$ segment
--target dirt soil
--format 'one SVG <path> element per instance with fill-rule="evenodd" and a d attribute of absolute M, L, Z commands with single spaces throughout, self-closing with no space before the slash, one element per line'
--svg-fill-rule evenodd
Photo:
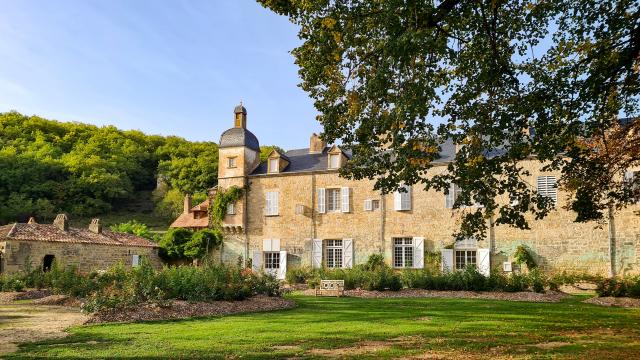
<path fill-rule="evenodd" d="M 582 302 L 592 304 L 603 306 L 610 306 L 630 308 L 640 308 L 640 299 L 635 298 L 623 297 L 593 297 Z"/>
<path fill-rule="evenodd" d="M 549 291 L 545 293 L 523 292 L 484 292 L 462 291 L 441 291 L 417 289 L 405 289 L 398 291 L 371 291 L 357 289 L 353 290 L 345 290 L 344 295 L 349 296 L 363 298 L 409 298 L 413 297 L 418 298 L 461 298 L 482 299 L 501 300 L 535 302 L 558 302 L 570 295 L 559 292 L 555 292 Z M 303 294 L 312 296 L 315 295 L 315 289 L 305 290 Z"/>
<path fill-rule="evenodd" d="M 45 297 L 50 295 L 50 292 L 47 290 L 25 290 L 27 291 L 15 292 L 0 292 L 0 304 L 12 303 L 13 301 L 22 300 L 26 300 L 37 299 Z"/>
<path fill-rule="evenodd" d="M 277 297 L 269 297 L 260 295 L 241 301 L 190 302 L 184 301 L 173 301 L 167 306 L 159 306 L 156 304 L 142 304 L 122 309 L 100 311 L 94 314 L 89 321 L 89 323 L 146 321 L 153 320 L 184 319 L 184 318 L 212 316 L 251 312 L 271 311 L 276 310 L 287 309 L 295 307 L 295 301 Z"/>
<path fill-rule="evenodd" d="M 12 352 L 17 350 L 17 344 L 36 341 L 60 338 L 64 337 L 68 335 L 64 330 L 69 327 L 83 324 L 88 320 L 88 316 L 81 313 L 79 308 L 74 308 L 58 306 L 49 306 L 26 304 L 12 304 L 0 306 L 0 340 L 0 357 L 4 354 Z"/>

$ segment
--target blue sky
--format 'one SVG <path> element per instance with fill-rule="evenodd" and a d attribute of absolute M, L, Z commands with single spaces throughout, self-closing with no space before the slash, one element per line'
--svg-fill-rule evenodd
<path fill-rule="evenodd" d="M 138 129 L 148 133 L 181 136 L 191 140 L 218 140 L 221 132 L 233 125 L 233 107 L 242 99 L 248 111 L 248 125 L 263 145 L 276 144 L 286 149 L 308 146 L 309 135 L 322 129 L 315 119 L 316 112 L 310 99 L 297 85 L 300 81 L 290 50 L 298 45 L 297 30 L 286 18 L 275 15 L 252 0 L 55 0 L 0 0 L 0 111 L 16 110 L 22 113 L 64 121 L 76 121 L 100 125 L 111 124 L 123 129 Z"/>

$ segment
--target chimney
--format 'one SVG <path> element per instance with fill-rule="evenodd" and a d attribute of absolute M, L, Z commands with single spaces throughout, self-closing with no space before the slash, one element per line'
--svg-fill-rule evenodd
<path fill-rule="evenodd" d="M 99 218 L 93 218 L 89 226 L 89 230 L 94 233 L 99 234 L 103 233 L 102 232 L 102 226 Z"/>
<path fill-rule="evenodd" d="M 27 223 L 30 224 L 37 224 L 37 223 L 34 217 L 30 217 Z"/>
<path fill-rule="evenodd" d="M 190 194 L 186 194 L 184 200 L 184 207 L 183 212 L 185 213 L 189 213 L 192 207 L 192 199 Z"/>
<path fill-rule="evenodd" d="M 326 142 L 320 138 L 320 136 L 315 133 L 313 133 L 310 138 L 309 154 L 310 153 L 322 153 L 326 146 Z"/>
<path fill-rule="evenodd" d="M 64 214 L 58 214 L 55 219 L 53 223 L 56 227 L 63 231 L 68 231 L 69 227 L 68 221 L 68 217 Z"/>

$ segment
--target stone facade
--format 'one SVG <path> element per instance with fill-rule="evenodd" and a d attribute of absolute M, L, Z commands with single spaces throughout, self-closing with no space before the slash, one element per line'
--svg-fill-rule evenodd
<path fill-rule="evenodd" d="M 95 244 L 80 244 L 37 241 L 21 241 L 11 240 L 0 243 L 0 250 L 3 260 L 3 271 L 9 273 L 17 272 L 24 269 L 29 261 L 33 269 L 42 267 L 45 256 L 53 255 L 55 260 L 63 264 L 76 266 L 80 272 L 85 273 L 95 270 L 105 270 L 114 265 L 120 263 L 128 267 L 132 266 L 134 255 L 148 259 L 155 268 L 162 268 L 162 263 L 159 257 L 157 248 L 143 247 L 114 246 Z"/>
<path fill-rule="evenodd" d="M 225 216 L 224 227 L 235 230 L 226 232 L 222 256 L 225 261 L 236 261 L 240 258 L 260 262 L 259 267 L 268 259 L 259 255 L 268 247 L 270 252 L 284 252 L 287 266 L 318 266 L 314 259 L 314 243 L 319 244 L 330 239 L 348 239 L 355 264 L 365 262 L 370 255 L 382 253 L 389 264 L 394 266 L 394 239 L 409 238 L 420 244 L 419 250 L 439 253 L 443 249 L 451 247 L 473 251 L 487 249 L 489 266 L 492 270 L 503 269 L 503 263 L 512 261 L 515 249 L 520 245 L 528 246 L 540 266 L 549 271 L 582 271 L 606 275 L 610 268 L 610 250 L 607 224 L 574 223 L 575 214 L 564 209 L 566 195 L 557 189 L 557 207 L 543 220 L 528 219 L 531 230 L 521 230 L 505 226 L 491 226 L 487 238 L 455 245 L 452 234 L 457 228 L 461 210 L 452 210 L 445 205 L 445 194 L 434 191 L 425 191 L 416 185 L 409 192 L 410 206 L 405 210 L 396 210 L 394 193 L 385 195 L 373 190 L 374 181 L 354 181 L 340 177 L 337 170 L 326 164 L 329 154 L 338 151 L 343 161 L 349 157 L 337 147 L 326 147 L 315 134 L 311 137 L 310 148 L 286 152 L 287 167 L 276 172 L 256 162 L 257 153 L 245 147 L 221 148 L 219 160 L 219 188 L 223 189 L 233 186 L 246 186 L 245 196 L 236 206 L 235 214 Z M 633 205 L 615 214 L 614 268 L 618 274 L 640 274 L 640 205 Z M 349 209 L 321 212 L 319 189 L 339 189 L 348 188 Z M 560 176 L 541 172 L 542 165 L 533 159 L 521 163 L 531 174 L 527 181 L 535 188 L 539 176 Z M 268 192 L 277 192 L 277 214 L 267 214 Z M 446 162 L 432 169 L 434 174 L 446 170 Z M 229 157 L 235 157 L 236 168 L 227 167 Z M 377 210 L 368 210 L 370 200 L 376 200 Z M 272 248 L 273 239 L 277 239 L 277 249 Z M 458 262 L 453 251 L 453 259 L 444 260 Z"/>

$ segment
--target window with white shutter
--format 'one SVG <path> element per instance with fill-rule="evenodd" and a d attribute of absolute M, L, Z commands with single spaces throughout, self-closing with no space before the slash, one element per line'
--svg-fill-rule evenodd
<path fill-rule="evenodd" d="M 341 189 L 337 188 L 333 188 L 335 189 L 326 189 L 326 196 L 327 200 L 326 207 L 327 212 L 334 212 L 341 211 Z"/>
<path fill-rule="evenodd" d="M 324 188 L 319 188 L 318 191 L 318 212 L 321 213 L 325 213 L 326 211 L 326 189 Z"/>
<path fill-rule="evenodd" d="M 275 216 L 279 214 L 278 209 L 278 197 L 279 193 L 276 191 L 265 192 L 266 201 L 265 208 L 265 215 L 270 216 Z"/>
<path fill-rule="evenodd" d="M 227 206 L 226 214 L 229 215 L 234 215 L 235 213 L 235 205 L 233 203 L 229 203 Z"/>
<path fill-rule="evenodd" d="M 406 211 L 411 210 L 411 186 L 405 185 L 403 187 L 404 191 L 396 191 L 394 194 L 394 209 L 397 211 Z"/>
<path fill-rule="evenodd" d="M 537 181 L 537 190 L 539 195 L 552 199 L 554 203 L 557 203 L 557 195 L 556 176 L 538 176 Z"/>
<path fill-rule="evenodd" d="M 372 211 L 373 209 L 372 200 L 370 199 L 366 199 L 364 202 L 364 210 L 367 211 Z"/>
<path fill-rule="evenodd" d="M 268 168 L 268 172 L 271 173 L 278 173 L 279 171 L 279 159 L 275 158 L 277 159 L 269 159 Z"/>
<path fill-rule="evenodd" d="M 341 212 L 346 213 L 350 212 L 350 188 L 346 187 L 342 187 L 341 190 Z"/>
<path fill-rule="evenodd" d="M 453 207 L 458 196 L 462 190 L 461 189 L 461 188 L 454 183 L 450 183 L 449 186 L 449 190 L 447 194 L 445 196 L 445 207 L 448 208 L 453 208 Z"/>

